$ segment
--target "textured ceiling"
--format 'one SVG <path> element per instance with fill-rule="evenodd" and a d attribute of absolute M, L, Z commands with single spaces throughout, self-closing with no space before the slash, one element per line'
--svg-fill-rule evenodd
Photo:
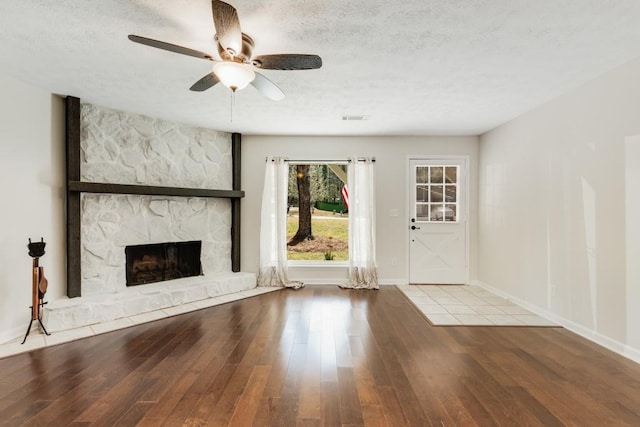
<path fill-rule="evenodd" d="M 0 72 L 57 94 L 75 96 L 95 104 L 204 127 L 247 134 L 368 135 L 479 134 L 505 122 L 581 84 L 640 55 L 640 0 L 406 0 L 400 3 L 378 0 L 258 0 L 230 0 L 238 11 L 243 31 L 255 39 L 254 54 L 285 53 L 313 53 L 323 57 L 323 68 L 309 71 L 264 71 L 288 96 L 281 102 L 270 101 L 250 87 L 236 93 L 233 108 L 231 92 L 220 85 L 200 94 L 187 89 L 211 69 L 209 62 L 132 43 L 126 37 L 131 33 L 214 53 L 211 5 L 209 0 L 1 0 L 0 5 Z M 368 116 L 366 121 L 342 120 L 343 115 Z"/>

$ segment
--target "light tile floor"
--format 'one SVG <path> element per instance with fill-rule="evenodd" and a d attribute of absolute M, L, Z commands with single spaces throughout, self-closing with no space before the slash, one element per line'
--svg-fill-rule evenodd
<path fill-rule="evenodd" d="M 31 331 L 25 343 L 21 344 L 24 336 L 0 345 L 0 358 L 33 350 L 40 348 L 59 344 L 128 327 L 164 318 L 226 303 L 278 290 L 283 288 L 270 288 L 261 287 L 230 294 L 223 295 L 163 309 L 144 313 L 111 321 L 69 330 L 55 332 L 48 336 L 43 333 L 36 321 L 32 326 Z"/>
<path fill-rule="evenodd" d="M 482 288 L 474 286 L 462 285 L 402 285 L 397 287 L 429 320 L 433 325 L 442 326 L 464 325 L 501 326 L 557 326 L 556 324 Z"/>

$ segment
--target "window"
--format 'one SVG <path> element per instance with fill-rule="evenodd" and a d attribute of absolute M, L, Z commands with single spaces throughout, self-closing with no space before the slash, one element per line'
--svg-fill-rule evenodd
<path fill-rule="evenodd" d="M 299 164 L 289 163 L 287 222 L 287 260 L 300 260 L 307 261 L 311 260 L 344 261 L 348 260 L 348 243 L 349 237 L 348 204 L 346 164 L 342 163 L 313 163 Z"/>
<path fill-rule="evenodd" d="M 437 166 L 416 166 L 416 207 L 416 220 L 420 222 L 457 222 L 458 202 L 458 166 L 439 165 Z"/>

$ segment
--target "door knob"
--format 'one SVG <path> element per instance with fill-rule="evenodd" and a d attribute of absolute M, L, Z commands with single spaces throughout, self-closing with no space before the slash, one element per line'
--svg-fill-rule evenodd
<path fill-rule="evenodd" d="M 421 228 L 414 225 L 412 225 L 411 227 L 411 231 L 412 230 L 420 229 Z"/>

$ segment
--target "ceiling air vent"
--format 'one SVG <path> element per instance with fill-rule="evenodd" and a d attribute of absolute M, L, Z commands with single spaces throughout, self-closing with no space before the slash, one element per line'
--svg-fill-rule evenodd
<path fill-rule="evenodd" d="M 361 121 L 368 120 L 369 118 L 369 116 L 365 115 L 343 115 L 342 118 L 343 121 Z"/>

